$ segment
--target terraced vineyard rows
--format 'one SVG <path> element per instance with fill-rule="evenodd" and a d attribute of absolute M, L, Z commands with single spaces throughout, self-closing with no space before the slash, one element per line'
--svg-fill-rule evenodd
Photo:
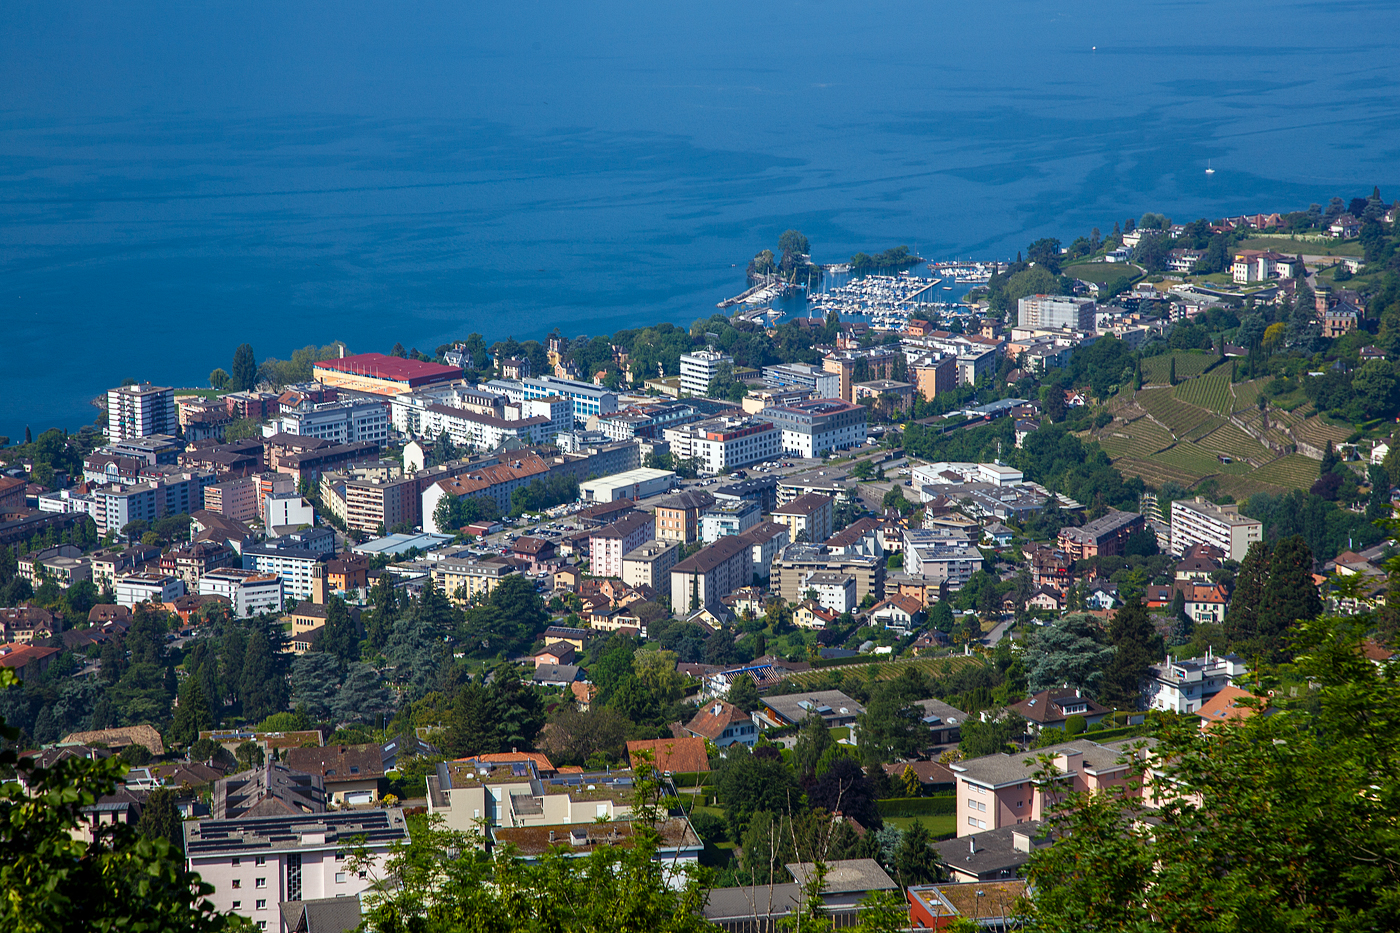
<path fill-rule="evenodd" d="M 1148 357 L 1142 360 L 1144 381 L 1155 384 L 1168 382 L 1172 359 L 1176 360 L 1176 375 L 1179 381 L 1202 374 L 1219 359 L 1214 353 L 1204 352 L 1186 352 Z"/>
<path fill-rule="evenodd" d="M 1163 482 L 1171 481 L 1189 489 L 1202 478 L 1200 474 L 1180 469 L 1155 460 L 1147 461 L 1130 458 L 1123 458 L 1114 462 L 1114 466 L 1126 476 L 1138 476 L 1151 486 L 1160 487 Z"/>
<path fill-rule="evenodd" d="M 1215 451 L 1209 450 L 1194 443 L 1184 441 L 1155 455 L 1154 459 L 1185 470 L 1204 475 L 1219 473 L 1248 474 L 1255 469 L 1248 462 L 1238 461 L 1227 464 L 1221 463 Z"/>
<path fill-rule="evenodd" d="M 1199 442 L 1202 447 L 1208 450 L 1227 455 L 1238 460 L 1246 460 L 1261 464 L 1275 458 L 1275 454 L 1248 434 L 1231 423 L 1226 422 L 1208 436 L 1203 438 Z"/>
<path fill-rule="evenodd" d="M 1299 454 L 1291 454 L 1269 464 L 1254 472 L 1251 477 L 1255 481 L 1273 484 L 1285 487 L 1306 489 L 1317 480 L 1321 463 Z"/>
<path fill-rule="evenodd" d="M 1112 457 L 1125 456 L 1146 459 L 1156 452 L 1170 445 L 1174 440 L 1166 430 L 1144 417 L 1127 424 L 1115 423 L 1109 430 L 1099 437 L 1099 441 L 1104 450 Z"/>
<path fill-rule="evenodd" d="M 1223 368 L 1207 375 L 1181 383 L 1174 391 L 1174 397 L 1179 400 L 1222 415 L 1228 415 L 1233 409 L 1235 401 L 1230 391 L 1229 370 Z"/>

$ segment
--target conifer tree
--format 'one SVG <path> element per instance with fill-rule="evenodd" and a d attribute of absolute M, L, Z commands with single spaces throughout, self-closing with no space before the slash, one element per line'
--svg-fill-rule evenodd
<path fill-rule="evenodd" d="M 1162 644 L 1150 621 L 1147 609 L 1139 596 L 1131 596 L 1115 614 L 1109 628 L 1109 639 L 1114 651 L 1101 680 L 1101 698 L 1104 703 L 1120 709 L 1135 709 L 1140 695 L 1142 682 L 1147 676 L 1150 665 L 1162 657 Z"/>
<path fill-rule="evenodd" d="M 1268 574 L 1262 592 L 1258 621 L 1259 643 L 1256 649 L 1262 657 L 1279 663 L 1292 659 L 1288 646 L 1292 627 L 1299 621 L 1314 619 L 1322 613 L 1323 606 L 1313 576 L 1313 554 L 1301 534 L 1278 541 L 1272 550 Z"/>
<path fill-rule="evenodd" d="M 232 381 L 231 385 L 235 391 L 247 391 L 253 389 L 257 382 L 257 366 L 253 349 L 250 344 L 244 343 L 236 348 L 231 368 Z"/>
<path fill-rule="evenodd" d="M 168 738 L 176 744 L 189 745 L 198 740 L 200 731 L 214 728 L 214 723 L 199 671 L 196 671 L 185 679 L 179 690 L 179 703 Z"/>
<path fill-rule="evenodd" d="M 1263 596 L 1263 590 L 1270 568 L 1270 549 L 1268 544 L 1261 541 L 1251 545 L 1241 565 L 1236 578 L 1236 587 L 1229 604 L 1225 619 L 1225 628 L 1228 645 L 1235 650 L 1243 650 L 1258 635 L 1259 627 L 1258 615 Z"/>

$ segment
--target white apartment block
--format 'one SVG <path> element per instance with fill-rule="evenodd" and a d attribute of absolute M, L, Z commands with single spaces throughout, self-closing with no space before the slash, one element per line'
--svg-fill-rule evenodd
<path fill-rule="evenodd" d="M 114 588 L 118 605 L 130 608 L 140 603 L 151 602 L 161 604 L 172 601 L 185 593 L 184 582 L 177 576 L 155 572 L 127 574 L 117 577 Z"/>
<path fill-rule="evenodd" d="M 673 456 L 679 459 L 694 458 L 699 461 L 699 471 L 710 474 L 777 457 L 782 453 L 781 432 L 775 425 L 765 420 L 742 418 L 717 418 L 663 430 L 665 440 L 670 444 Z"/>
<path fill-rule="evenodd" d="M 734 359 L 723 352 L 707 349 L 680 355 L 679 360 L 681 390 L 693 396 L 707 396 L 710 383 L 719 373 L 720 368 L 724 363 L 733 367 Z"/>
<path fill-rule="evenodd" d="M 1199 497 L 1189 500 L 1175 500 L 1171 508 L 1171 550 L 1174 555 L 1182 555 L 1195 544 L 1208 544 L 1222 549 L 1229 560 L 1242 561 L 1251 545 L 1262 540 L 1263 532 L 1262 522 L 1240 514 L 1238 504 L 1216 505 Z"/>
<path fill-rule="evenodd" d="M 244 546 L 242 554 L 243 569 L 280 576 L 283 584 L 283 597 L 300 601 L 312 599 L 316 584 L 325 570 L 318 567 L 322 562 L 323 554 L 304 548 L 280 548 L 264 545 Z"/>
<path fill-rule="evenodd" d="M 617 412 L 617 393 L 593 384 L 546 375 L 518 380 L 492 380 L 484 385 L 488 389 L 504 393 L 516 401 L 560 396 L 570 401 L 574 421 L 578 424 L 586 424 L 589 417 Z"/>
<path fill-rule="evenodd" d="M 1092 299 L 1055 295 L 1035 295 L 1018 299 L 1018 323 L 1019 327 L 1069 329 L 1093 332 L 1095 327 L 1096 304 Z"/>
<path fill-rule="evenodd" d="M 238 617 L 247 618 L 263 613 L 277 613 L 283 610 L 282 578 L 275 574 L 239 569 L 218 569 L 204 574 L 199 580 L 199 596 L 218 596 L 228 599 L 234 615 Z"/>
<path fill-rule="evenodd" d="M 285 410 L 263 427 L 264 437 L 282 433 L 328 440 L 336 444 L 371 442 L 383 446 L 389 441 L 390 415 L 388 402 L 375 400 L 371 401 L 338 401 L 315 404 L 303 409 Z"/>
<path fill-rule="evenodd" d="M 819 606 L 835 612 L 842 613 L 853 610 L 857 605 L 855 576 L 837 571 L 810 571 L 804 575 L 800 592 L 805 596 L 814 590 Z"/>
<path fill-rule="evenodd" d="M 283 902 L 357 896 L 381 879 L 392 845 L 410 841 L 402 809 L 392 808 L 217 820 L 189 821 L 183 824 L 187 867 L 214 888 L 208 898 L 220 913 L 233 912 L 251 921 L 256 929 L 280 932 L 291 929 L 284 925 L 279 904 Z M 364 872 L 351 871 L 347 862 L 361 845 L 370 860 Z"/>
<path fill-rule="evenodd" d="M 142 383 L 108 390 L 108 416 L 107 433 L 110 440 L 115 441 L 158 434 L 174 435 L 178 433 L 179 426 L 173 388 Z"/>
<path fill-rule="evenodd" d="M 831 451 L 848 449 L 864 444 L 867 438 L 867 410 L 865 406 L 832 398 L 818 398 L 765 409 L 760 414 L 781 430 L 781 444 L 785 454 L 806 458 L 820 457 Z"/>
<path fill-rule="evenodd" d="M 314 508 L 308 500 L 296 493 L 272 493 L 267 496 L 264 502 L 264 527 L 268 529 L 287 527 L 296 527 L 315 524 Z"/>

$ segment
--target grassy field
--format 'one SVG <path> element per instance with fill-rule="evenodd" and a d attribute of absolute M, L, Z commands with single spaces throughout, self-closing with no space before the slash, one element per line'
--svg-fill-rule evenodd
<path fill-rule="evenodd" d="M 923 823 L 924 827 L 936 838 L 955 836 L 957 831 L 956 814 L 951 814 L 914 817 L 886 817 L 883 821 L 886 826 L 892 826 L 901 830 L 908 830 L 913 823 L 917 820 Z"/>
<path fill-rule="evenodd" d="M 1286 235 L 1259 235 L 1242 241 L 1238 248 L 1256 250 L 1274 250 L 1287 255 L 1338 256 L 1362 256 L 1364 251 L 1360 243 L 1356 241 L 1339 241 L 1331 240 L 1324 242 L 1294 239 Z"/>
<path fill-rule="evenodd" d="M 833 671 L 844 677 L 852 673 L 878 681 L 892 680 L 908 667 L 913 667 L 932 677 L 944 676 L 967 664 L 982 664 L 981 660 L 973 657 L 955 656 L 940 658 L 922 658 L 844 665 L 815 669 L 785 678 L 788 682 L 805 685 L 820 681 Z"/>
<path fill-rule="evenodd" d="M 1101 285 L 1112 283 L 1125 276 L 1138 277 L 1146 271 L 1133 263 L 1083 263 L 1063 269 L 1064 274 L 1076 279 Z"/>
<path fill-rule="evenodd" d="M 1215 353 L 1204 351 L 1179 351 L 1174 353 L 1148 357 L 1142 360 L 1144 382 L 1151 384 L 1166 384 L 1169 378 L 1171 362 L 1174 358 L 1176 364 L 1176 373 L 1178 380 L 1185 380 L 1201 374 L 1219 359 Z"/>

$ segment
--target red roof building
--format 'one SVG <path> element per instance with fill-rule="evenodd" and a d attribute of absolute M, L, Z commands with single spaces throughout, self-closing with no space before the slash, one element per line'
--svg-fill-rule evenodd
<path fill-rule="evenodd" d="M 376 353 L 366 353 L 318 362 L 314 366 L 314 378 L 325 385 L 345 388 L 385 395 L 401 394 L 423 386 L 454 381 L 463 377 L 463 371 L 458 367 L 407 359 Z"/>

